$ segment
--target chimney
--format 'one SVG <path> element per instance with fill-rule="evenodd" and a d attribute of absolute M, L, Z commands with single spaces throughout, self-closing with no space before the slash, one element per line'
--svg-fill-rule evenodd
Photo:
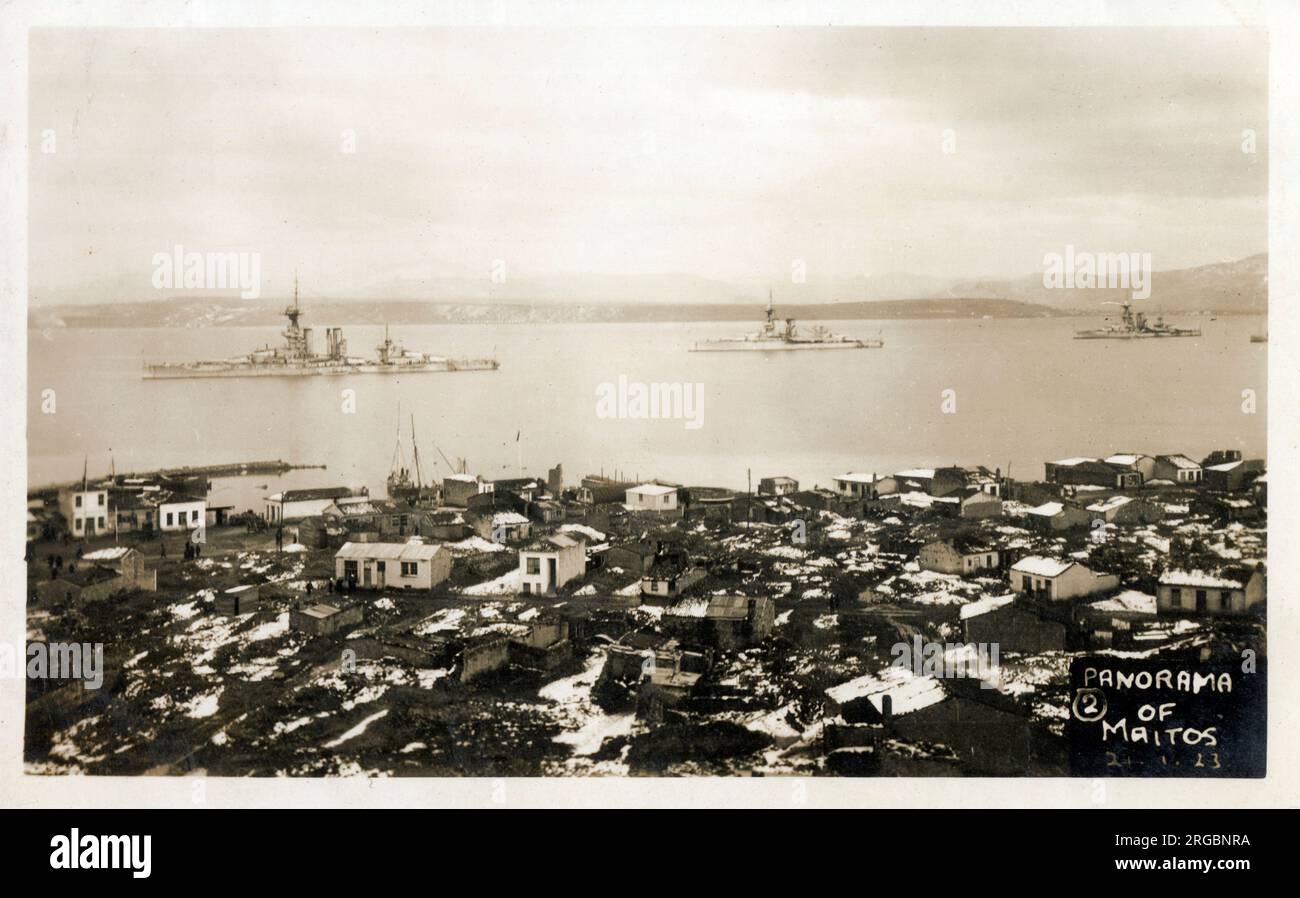
<path fill-rule="evenodd" d="M 889 693 L 885 693 L 882 697 L 881 702 L 881 712 L 882 724 L 888 728 L 892 720 L 892 697 Z"/>

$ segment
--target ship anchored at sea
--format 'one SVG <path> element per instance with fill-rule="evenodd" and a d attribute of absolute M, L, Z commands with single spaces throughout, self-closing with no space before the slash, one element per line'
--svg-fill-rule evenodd
<path fill-rule="evenodd" d="M 402 374 L 497 370 L 500 363 L 494 358 L 453 359 L 408 350 L 389 338 L 387 325 L 384 340 L 376 348 L 376 356 L 371 358 L 349 356 L 341 327 L 325 328 L 326 345 L 324 353 L 316 353 L 313 344 L 313 329 L 299 324 L 302 311 L 299 302 L 298 280 L 295 275 L 293 303 L 283 313 L 290 323 L 282 333 L 285 342 L 276 348 L 268 345 L 249 354 L 225 359 L 177 363 L 145 364 L 143 379 L 170 379 L 224 377 L 275 377 L 360 374 Z"/>
<path fill-rule="evenodd" d="M 1165 324 L 1162 316 L 1157 316 L 1154 322 L 1149 321 L 1144 313 L 1132 311 L 1130 301 L 1119 302 L 1107 301 L 1102 305 L 1118 305 L 1122 306 L 1121 321 L 1117 324 L 1110 324 L 1102 328 L 1079 330 L 1075 332 L 1074 339 L 1130 339 L 1180 337 L 1200 337 L 1202 332 L 1199 328 L 1180 328 Z"/>
<path fill-rule="evenodd" d="M 885 345 L 882 340 L 864 340 L 835 334 L 819 326 L 814 326 L 805 333 L 800 331 L 793 318 L 786 318 L 782 323 L 776 319 L 771 290 L 766 310 L 766 319 L 762 330 L 744 336 L 711 339 L 696 341 L 690 348 L 691 352 L 813 350 L 881 348 Z"/>

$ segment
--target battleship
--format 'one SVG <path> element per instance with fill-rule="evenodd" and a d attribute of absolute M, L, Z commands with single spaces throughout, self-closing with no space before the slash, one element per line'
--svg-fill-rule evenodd
<path fill-rule="evenodd" d="M 1075 332 L 1074 339 L 1130 339 L 1176 337 L 1201 337 L 1201 329 L 1174 327 L 1165 323 L 1162 316 L 1158 316 L 1152 323 L 1144 313 L 1132 311 L 1130 302 L 1107 302 L 1102 305 L 1118 305 L 1122 306 L 1121 321 L 1117 324 L 1111 324 L 1101 328 L 1080 330 Z"/>
<path fill-rule="evenodd" d="M 738 337 L 710 339 L 695 342 L 689 350 L 693 352 L 816 350 L 883 348 L 883 340 L 863 340 L 834 334 L 820 326 L 814 326 L 806 333 L 801 333 L 791 317 L 780 323 L 776 317 L 771 292 L 766 310 L 766 319 L 762 330 Z"/>
<path fill-rule="evenodd" d="M 228 377 L 274 377 L 363 374 L 403 374 L 495 370 L 500 366 L 495 358 L 453 359 L 408 350 L 389 338 L 387 325 L 384 340 L 376 348 L 376 356 L 371 358 L 349 356 L 341 327 L 325 328 L 325 353 L 316 353 L 313 344 L 313 328 L 300 326 L 301 311 L 296 277 L 293 302 L 283 313 L 290 323 L 282 333 L 284 344 L 276 347 L 266 346 L 247 355 L 224 359 L 191 362 L 145 364 L 143 379 L 166 379 Z"/>

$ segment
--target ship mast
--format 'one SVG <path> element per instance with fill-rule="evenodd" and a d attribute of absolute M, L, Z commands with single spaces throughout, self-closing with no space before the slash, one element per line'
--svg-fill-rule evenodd
<path fill-rule="evenodd" d="M 415 471 L 415 485 L 418 489 L 422 488 L 422 477 L 420 472 L 420 468 L 418 452 L 418 445 L 416 441 L 414 417 L 412 413 L 411 420 L 412 441 L 413 451 L 413 459 Z"/>
<path fill-rule="evenodd" d="M 293 304 L 285 309 L 284 314 L 289 320 L 289 325 L 283 335 L 286 340 L 286 349 L 291 357 L 306 357 L 306 344 L 298 320 L 300 315 L 298 274 L 295 269 Z"/>
<path fill-rule="evenodd" d="M 391 461 L 389 480 L 390 484 L 396 481 L 399 482 L 405 479 L 404 461 L 405 461 L 402 449 L 400 435 L 400 399 L 398 405 L 396 440 L 392 462 Z"/>

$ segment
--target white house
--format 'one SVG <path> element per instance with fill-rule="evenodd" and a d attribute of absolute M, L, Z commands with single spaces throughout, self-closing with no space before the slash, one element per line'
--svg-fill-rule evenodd
<path fill-rule="evenodd" d="M 678 499 L 677 488 L 651 483 L 630 488 L 626 490 L 626 504 L 639 510 L 669 511 L 678 508 Z"/>
<path fill-rule="evenodd" d="M 919 550 L 917 561 L 921 569 L 951 574 L 972 574 L 987 570 L 996 570 L 1000 562 L 1000 553 L 997 549 L 961 539 L 955 540 L 949 539 L 929 542 Z"/>
<path fill-rule="evenodd" d="M 346 487 L 331 487 L 310 489 L 287 490 L 264 497 L 263 518 L 269 523 L 277 525 L 320 515 L 333 504 L 346 513 L 349 505 L 369 502 L 368 490 L 362 489 L 356 490 Z"/>
<path fill-rule="evenodd" d="M 1118 575 L 1098 573 L 1077 562 L 1037 556 L 1026 556 L 1011 566 L 1011 587 L 1017 592 L 1038 594 L 1054 602 L 1108 591 L 1119 587 Z"/>
<path fill-rule="evenodd" d="M 335 578 L 354 582 L 358 587 L 375 589 L 392 588 L 428 590 L 447 579 L 451 575 L 452 561 L 450 550 L 441 545 L 427 544 L 418 536 L 404 543 L 344 543 L 335 556 Z"/>
<path fill-rule="evenodd" d="M 1153 467 L 1153 478 L 1167 480 L 1179 484 L 1200 483 L 1203 478 L 1203 471 L 1200 464 L 1182 454 L 1156 455 Z"/>
<path fill-rule="evenodd" d="M 897 492 L 897 484 L 894 477 L 887 476 L 879 477 L 873 473 L 869 474 L 854 472 L 850 472 L 833 477 L 835 491 L 838 495 L 854 498 L 877 498 L 881 495 L 890 494 Z"/>
<path fill-rule="evenodd" d="M 191 531 L 206 524 L 207 503 L 206 499 L 175 493 L 162 493 L 150 502 L 156 506 L 156 518 L 160 531 Z"/>
<path fill-rule="evenodd" d="M 1244 614 L 1265 600 L 1266 579 L 1264 573 L 1259 569 L 1229 573 L 1216 573 L 1199 570 L 1187 570 L 1169 569 L 1159 577 L 1157 588 L 1158 611 L 1162 613 L 1185 614 L 1194 613 L 1228 615 Z"/>
<path fill-rule="evenodd" d="M 111 531 L 111 522 L 109 516 L 107 488 L 101 485 L 82 488 L 66 488 L 59 491 L 59 509 L 67 523 L 71 535 L 78 538 L 88 537 Z"/>
<path fill-rule="evenodd" d="M 531 533 L 532 521 L 527 517 L 514 511 L 504 510 L 495 511 L 486 510 L 466 512 L 465 518 L 476 533 L 484 539 L 499 543 L 512 542 L 528 539 Z"/>
<path fill-rule="evenodd" d="M 554 594 L 557 589 L 567 583 L 584 575 L 586 570 L 586 551 L 583 542 L 562 534 L 556 534 L 540 540 L 519 552 L 520 592 L 524 594 L 543 595 Z"/>

